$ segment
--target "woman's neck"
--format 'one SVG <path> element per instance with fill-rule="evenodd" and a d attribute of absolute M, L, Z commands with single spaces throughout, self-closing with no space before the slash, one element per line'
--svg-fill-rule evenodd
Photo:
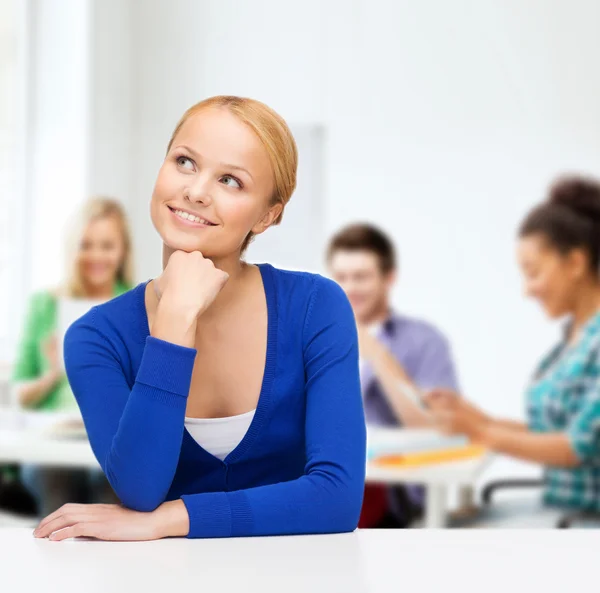
<path fill-rule="evenodd" d="M 573 325 L 572 328 L 572 336 L 577 335 L 581 329 L 600 309 L 600 282 L 596 281 L 584 288 L 580 289 L 572 314 Z"/>

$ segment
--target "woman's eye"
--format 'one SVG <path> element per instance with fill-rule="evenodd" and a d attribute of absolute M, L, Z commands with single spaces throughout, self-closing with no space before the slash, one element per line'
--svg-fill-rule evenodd
<path fill-rule="evenodd" d="M 189 170 L 193 170 L 194 166 L 192 161 L 188 157 L 182 156 L 181 156 L 177 158 L 177 163 L 180 167 L 185 168 Z"/>
<path fill-rule="evenodd" d="M 241 185 L 239 181 L 235 178 L 229 175 L 226 175 L 221 178 L 221 182 L 231 187 L 237 188 L 241 188 Z"/>

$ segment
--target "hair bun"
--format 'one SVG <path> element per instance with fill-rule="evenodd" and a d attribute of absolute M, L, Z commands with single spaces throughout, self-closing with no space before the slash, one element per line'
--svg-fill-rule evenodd
<path fill-rule="evenodd" d="M 600 225 L 600 183 L 594 179 L 581 176 L 566 176 L 557 180 L 551 187 L 548 200 L 551 204 L 561 206 L 566 208 L 578 215 L 587 219 L 594 224 Z"/>

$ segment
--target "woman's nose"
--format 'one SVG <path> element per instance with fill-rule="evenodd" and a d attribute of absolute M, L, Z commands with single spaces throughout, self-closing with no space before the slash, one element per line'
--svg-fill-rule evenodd
<path fill-rule="evenodd" d="M 187 189 L 186 196 L 190 202 L 201 203 L 206 205 L 212 203 L 211 192 L 211 184 L 209 179 L 205 176 L 199 175 L 193 184 Z"/>

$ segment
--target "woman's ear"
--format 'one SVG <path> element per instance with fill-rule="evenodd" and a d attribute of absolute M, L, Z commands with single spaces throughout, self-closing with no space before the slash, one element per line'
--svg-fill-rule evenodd
<path fill-rule="evenodd" d="M 580 248 L 575 248 L 567 256 L 571 272 L 573 278 L 580 279 L 586 276 L 589 272 L 590 265 L 589 256 L 586 251 Z"/>
<path fill-rule="evenodd" d="M 262 233 L 270 227 L 274 222 L 281 214 L 283 210 L 283 204 L 277 203 L 269 208 L 261 220 L 252 228 L 252 232 L 254 235 L 258 235 Z"/>

